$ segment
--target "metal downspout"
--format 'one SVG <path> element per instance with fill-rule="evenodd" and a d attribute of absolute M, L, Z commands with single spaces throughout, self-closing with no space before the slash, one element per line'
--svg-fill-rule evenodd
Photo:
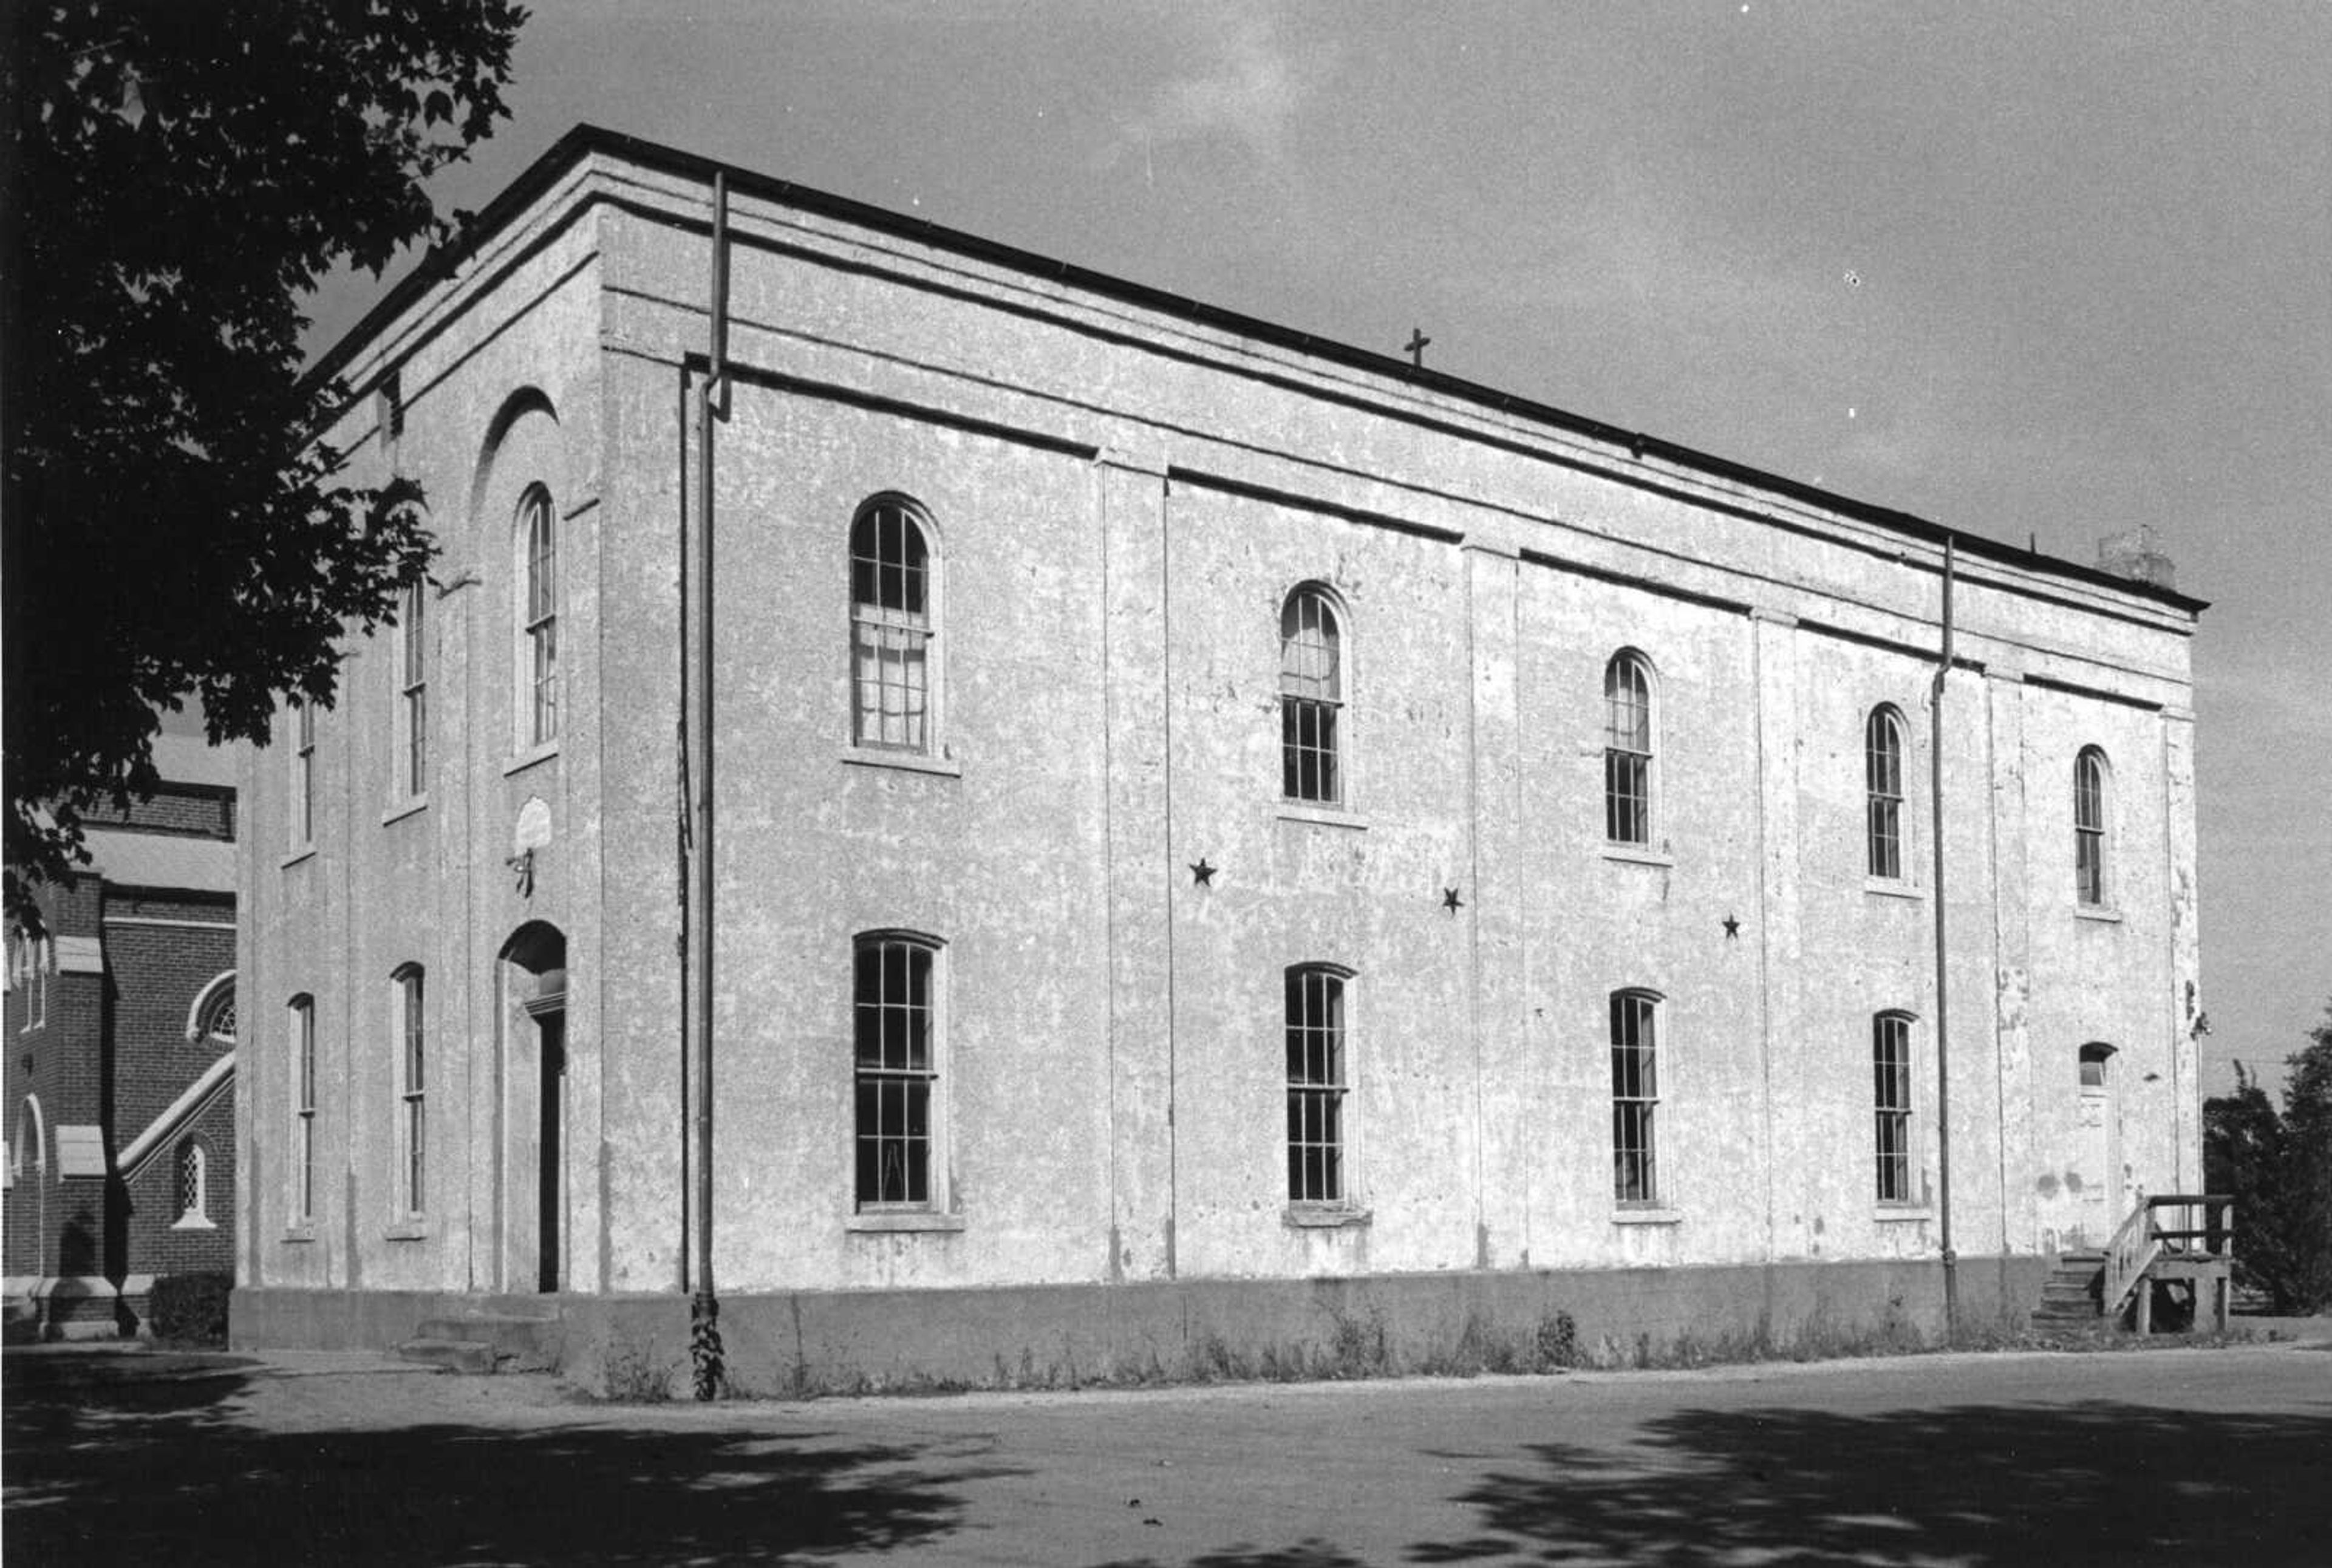
<path fill-rule="evenodd" d="M 728 206 L 725 172 L 716 171 L 713 178 L 709 362 L 698 389 L 699 492 L 693 556 L 697 608 L 694 625 L 696 681 L 687 713 L 696 741 L 687 932 L 693 1030 L 692 1085 L 694 1101 L 695 1268 L 691 1309 L 691 1351 L 693 1394 L 701 1401 L 716 1397 L 723 1377 L 723 1358 L 712 1268 L 713 1183 L 712 1028 L 714 991 L 714 757 L 713 707 L 714 652 L 714 494 L 715 422 L 725 401 Z"/>
<path fill-rule="evenodd" d="M 1956 558 L 1953 538 L 1945 535 L 1942 609 L 1942 659 L 1934 683 L 1931 724 L 1931 831 L 1934 885 L 1937 1115 L 1939 1162 L 1938 1198 L 1946 1339 L 1955 1338 L 1959 1321 L 1955 1253 L 1953 1236 L 1945 865 L 1944 834 L 1943 771 L 1945 693 L 1954 656 L 1954 593 Z"/>

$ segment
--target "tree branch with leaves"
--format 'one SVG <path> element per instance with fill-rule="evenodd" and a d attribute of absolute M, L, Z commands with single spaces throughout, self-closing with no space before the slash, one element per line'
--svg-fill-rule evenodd
<path fill-rule="evenodd" d="M 10 123 L 0 255 L 0 516 L 4 522 L 7 905 L 13 920 L 37 920 L 31 884 L 63 875 L 81 857 L 83 814 L 152 791 L 158 712 L 199 698 L 211 741 L 265 741 L 277 703 L 289 693 L 328 707 L 336 696 L 340 638 L 394 620 L 399 590 L 425 575 L 435 550 L 412 483 L 352 485 L 325 437 L 350 389 L 302 373 L 301 302 L 330 269 L 346 263 L 378 274 L 409 244 L 452 244 L 461 217 L 438 215 L 425 183 L 489 134 L 500 118 L 522 8 L 508 0 L 36 0 L 6 7 L 0 78 Z"/>

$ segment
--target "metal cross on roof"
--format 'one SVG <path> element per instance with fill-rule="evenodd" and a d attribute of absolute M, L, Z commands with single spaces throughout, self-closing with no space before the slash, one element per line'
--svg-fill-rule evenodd
<path fill-rule="evenodd" d="M 1411 339 L 1402 348 L 1412 356 L 1413 367 L 1421 368 L 1423 349 L 1433 340 L 1413 324 Z"/>

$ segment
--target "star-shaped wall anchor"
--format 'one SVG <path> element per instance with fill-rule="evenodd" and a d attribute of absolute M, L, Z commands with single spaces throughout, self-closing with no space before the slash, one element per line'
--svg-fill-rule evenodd
<path fill-rule="evenodd" d="M 1210 885 L 1212 877 L 1219 868 L 1210 865 L 1203 856 L 1199 861 L 1190 865 L 1190 869 L 1193 875 L 1195 885 Z"/>
<path fill-rule="evenodd" d="M 1454 914 L 1464 905 L 1458 888 L 1450 887 L 1443 891 L 1443 901 L 1446 911 Z"/>
<path fill-rule="evenodd" d="M 1741 923 L 1729 912 L 1722 923 L 1727 940 L 1737 939 Z"/>

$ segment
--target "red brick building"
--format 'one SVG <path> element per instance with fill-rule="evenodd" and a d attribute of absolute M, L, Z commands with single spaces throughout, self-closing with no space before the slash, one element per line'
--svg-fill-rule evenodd
<path fill-rule="evenodd" d="M 5 1299 L 9 1336 L 95 1337 L 137 1331 L 155 1276 L 231 1267 L 234 1195 L 234 796 L 230 762 L 190 737 L 162 735 L 155 757 L 165 780 L 153 798 L 90 827 L 91 863 L 67 882 L 43 890 L 45 935 L 11 938 L 6 972 L 5 1087 L 8 1139 L 5 1202 Z"/>

